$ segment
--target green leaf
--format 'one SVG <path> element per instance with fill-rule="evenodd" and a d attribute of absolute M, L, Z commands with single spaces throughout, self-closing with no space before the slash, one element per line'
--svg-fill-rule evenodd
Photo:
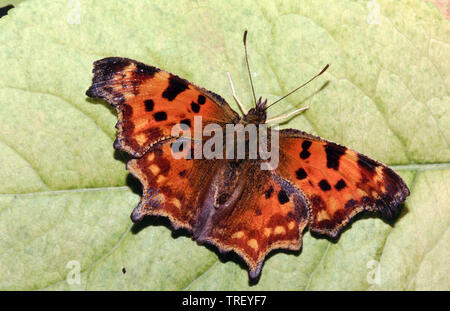
<path fill-rule="evenodd" d="M 10 5 L 14 5 L 12 6 L 17 7 L 19 3 L 23 2 L 25 0 L 0 0 L 0 8 Z"/>
<path fill-rule="evenodd" d="M 342 289 L 347 290 L 406 290 L 449 289 L 450 157 L 450 24 L 433 5 L 416 0 L 334 1 L 129 1 L 55 1 L 36 0 L 23 2 L 0 20 L 0 106 L 0 276 L 0 289 L 80 289 L 225 290 L 229 289 L 300 290 Z M 129 57 L 173 72 L 224 96 L 236 111 L 225 72 L 230 71 L 238 94 L 247 107 L 251 107 L 252 97 L 245 67 L 242 40 L 243 29 L 248 29 L 249 56 L 257 94 L 274 100 L 313 76 L 328 62 L 332 66 L 323 76 L 271 109 L 269 115 L 275 116 L 307 104 L 311 109 L 282 126 L 302 129 L 348 146 L 390 165 L 403 176 L 412 191 L 402 214 L 392 226 L 377 218 L 363 217 L 345 230 L 337 243 L 305 233 L 302 252 L 294 253 L 277 252 L 265 262 L 261 279 L 257 284 L 249 284 L 246 266 L 235 256 L 218 256 L 214 249 L 198 245 L 188 237 L 170 230 L 166 221 L 152 220 L 143 225 L 132 226 L 129 215 L 139 200 L 139 195 L 125 168 L 126 157 L 112 148 L 117 117 L 104 101 L 86 99 L 85 92 L 91 82 L 93 61 L 108 56 Z"/>

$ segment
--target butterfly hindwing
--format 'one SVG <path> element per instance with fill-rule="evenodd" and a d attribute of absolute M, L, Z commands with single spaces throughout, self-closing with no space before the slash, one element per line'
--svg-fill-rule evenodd
<path fill-rule="evenodd" d="M 281 177 L 291 182 L 303 193 L 310 203 L 311 209 L 311 218 L 309 227 L 312 231 L 332 237 L 336 237 L 340 232 L 342 227 L 351 220 L 353 216 L 364 210 L 379 212 L 385 219 L 391 219 L 397 214 L 401 204 L 409 194 L 409 190 L 401 178 L 392 170 L 386 166 L 366 156 L 334 143 L 297 130 L 290 129 L 280 131 L 279 152 L 280 152 L 279 165 L 276 171 Z"/>
<path fill-rule="evenodd" d="M 141 220 L 146 215 L 168 216 L 175 228 L 184 228 L 193 233 L 193 238 L 200 243 L 209 243 L 217 246 L 220 251 L 234 251 L 242 257 L 249 267 L 251 278 L 257 277 L 260 273 L 265 256 L 270 250 L 278 248 L 299 250 L 302 242 L 302 233 L 308 222 L 309 216 L 308 205 L 300 191 L 271 171 L 262 171 L 259 166 L 259 161 L 242 161 L 237 164 L 232 161 L 218 160 L 194 159 L 194 146 L 191 142 L 191 150 L 185 148 L 181 151 L 173 146 L 174 138 L 168 143 L 154 145 L 143 157 L 129 161 L 127 168 L 143 184 L 143 194 L 140 202 L 131 215 L 134 222 Z M 173 152 L 177 152 L 178 159 L 174 159 Z"/>
<path fill-rule="evenodd" d="M 188 141 L 177 146 L 173 138 L 163 144 L 159 143 L 153 146 L 143 157 L 130 160 L 127 165 L 127 169 L 143 184 L 143 194 L 140 202 L 131 215 L 133 222 L 139 221 L 146 215 L 168 216 L 175 228 L 184 228 L 192 232 L 201 209 L 204 186 L 212 178 L 211 174 L 219 163 L 215 161 L 203 161 L 194 159 L 194 145 Z M 187 143 L 191 144 L 191 149 L 187 148 Z"/>
<path fill-rule="evenodd" d="M 87 90 L 86 95 L 105 99 L 117 109 L 119 119 L 116 126 L 118 130 L 117 138 L 114 144 L 115 148 L 124 150 L 136 157 L 140 157 L 154 144 L 171 136 L 172 128 L 178 124 L 185 124 L 193 133 L 194 117 L 201 116 L 203 127 L 211 123 L 222 125 L 234 122 L 240 118 L 219 95 L 196 86 L 184 79 L 155 67 L 146 65 L 131 59 L 115 57 L 110 57 L 99 60 L 94 63 L 92 86 Z M 204 129 L 199 127 L 199 131 Z"/>
<path fill-rule="evenodd" d="M 299 250 L 302 243 L 302 233 L 308 222 L 309 212 L 307 203 L 299 191 L 288 182 L 282 179 L 271 171 L 261 170 L 259 161 L 243 161 L 239 166 L 231 162 L 225 162 L 214 173 L 218 182 L 212 184 L 204 201 L 203 210 L 207 215 L 197 234 L 194 230 L 194 238 L 200 243 L 207 242 L 215 245 L 222 251 L 234 251 L 242 257 L 248 265 L 251 279 L 259 276 L 265 256 L 273 249 L 284 249 Z"/>

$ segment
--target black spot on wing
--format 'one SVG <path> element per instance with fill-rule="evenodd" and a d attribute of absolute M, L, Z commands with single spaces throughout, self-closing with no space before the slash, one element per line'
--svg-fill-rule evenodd
<path fill-rule="evenodd" d="M 200 105 L 196 104 L 198 103 L 192 102 L 191 105 L 190 105 L 193 112 L 198 113 L 200 110 Z"/>
<path fill-rule="evenodd" d="M 200 105 L 204 105 L 206 101 L 206 100 L 205 96 L 201 95 L 199 95 L 198 98 L 198 104 Z"/>
<path fill-rule="evenodd" d="M 327 159 L 327 167 L 336 170 L 338 170 L 340 157 L 344 155 L 346 151 L 346 148 L 338 145 L 327 143 L 324 147 Z"/>
<path fill-rule="evenodd" d="M 145 105 L 145 107 L 146 111 L 150 112 L 153 111 L 154 105 L 154 101 L 151 99 L 146 100 L 144 101 Z"/>
<path fill-rule="evenodd" d="M 165 91 L 162 94 L 162 96 L 170 101 L 173 101 L 177 96 L 188 88 L 186 82 L 177 77 L 173 76 L 172 75 L 169 79 L 169 84 Z"/>
<path fill-rule="evenodd" d="M 346 184 L 344 180 L 342 179 L 340 179 L 336 184 L 334 187 L 335 187 L 335 189 L 339 191 L 346 187 Z"/>
<path fill-rule="evenodd" d="M 288 202 L 289 200 L 289 198 L 284 190 L 280 190 L 278 194 L 278 199 L 280 204 L 284 204 Z"/>
<path fill-rule="evenodd" d="M 157 121 L 163 121 L 167 120 L 167 116 L 166 112 L 162 111 L 158 112 L 153 115 L 156 122 Z"/>
<path fill-rule="evenodd" d="M 299 168 L 296 172 L 296 175 L 297 179 L 301 180 L 306 178 L 307 177 L 307 173 L 306 172 L 303 168 Z"/>
<path fill-rule="evenodd" d="M 328 191 L 331 190 L 331 187 L 327 180 L 323 179 L 318 183 L 320 184 L 318 184 L 320 188 L 324 191 Z"/>
<path fill-rule="evenodd" d="M 312 143 L 313 142 L 309 141 L 306 140 L 302 142 L 302 151 L 300 153 L 300 158 L 305 159 L 309 158 L 309 157 L 311 154 L 308 150 Z"/>
<path fill-rule="evenodd" d="M 306 140 L 302 142 L 302 149 L 306 150 L 309 149 L 309 148 L 312 144 L 312 142 L 307 140 Z"/>

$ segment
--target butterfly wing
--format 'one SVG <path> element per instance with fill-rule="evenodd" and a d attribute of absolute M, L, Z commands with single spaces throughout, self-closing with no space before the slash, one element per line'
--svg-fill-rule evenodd
<path fill-rule="evenodd" d="M 308 205 L 300 191 L 271 171 L 262 171 L 258 165 L 259 161 L 243 161 L 241 165 L 235 165 L 232 161 L 220 160 L 194 159 L 194 144 L 191 142 L 191 148 L 175 148 L 173 143 L 176 139 L 171 139 L 169 144 L 156 144 L 142 157 L 129 161 L 127 168 L 143 185 L 143 194 L 140 203 L 134 210 L 131 217 L 134 222 L 141 220 L 146 215 L 167 216 L 175 228 L 184 228 L 193 233 L 193 238 L 200 243 L 209 243 L 218 247 L 220 251 L 234 251 L 242 257 L 249 266 L 251 278 L 256 278 L 260 273 L 265 256 L 272 249 L 280 248 L 297 250 L 301 248 L 302 233 L 308 222 Z M 173 155 L 175 151 L 178 160 Z"/>
<path fill-rule="evenodd" d="M 310 202 L 311 216 L 309 226 L 312 231 L 332 237 L 336 237 L 340 232 L 343 226 L 349 222 L 353 216 L 364 210 L 379 212 L 385 219 L 391 219 L 398 213 L 401 204 L 410 193 L 404 181 L 393 170 L 382 164 L 350 149 L 297 130 L 290 129 L 280 131 L 279 148 L 279 165 L 276 171 L 281 177 L 296 186 Z"/>
<path fill-rule="evenodd" d="M 273 172 L 260 169 L 259 161 L 252 161 L 246 160 L 237 168 L 233 162 L 224 162 L 215 173 L 217 182 L 213 182 L 211 188 L 203 202 L 202 212 L 205 220 L 199 223 L 194 231 L 194 238 L 200 243 L 209 243 L 215 245 L 222 251 L 228 251 L 232 250 L 242 257 L 248 265 L 250 278 L 257 278 L 260 274 L 265 257 L 271 250 L 280 248 L 284 249 L 299 250 L 302 244 L 302 233 L 308 222 L 309 212 L 307 203 L 299 190 Z M 236 182 L 234 186 L 228 187 L 232 182 Z"/>
<path fill-rule="evenodd" d="M 176 139 L 172 138 L 164 143 L 156 143 L 143 157 L 130 160 L 127 164 L 127 169 L 143 184 L 143 193 L 140 202 L 131 215 L 133 222 L 137 222 L 147 215 L 165 216 L 169 218 L 174 228 L 184 228 L 192 232 L 200 211 L 205 185 L 209 183 L 212 175 L 219 163 L 218 161 L 208 160 L 194 160 L 194 144 L 188 141 L 175 147 Z M 189 142 L 191 149 L 186 148 Z"/>
<path fill-rule="evenodd" d="M 265 256 L 270 250 L 278 248 L 298 250 L 301 246 L 303 229 L 309 224 L 311 231 L 336 237 L 353 216 L 364 210 L 378 211 L 388 220 L 398 212 L 400 205 L 410 193 L 402 178 L 386 166 L 350 149 L 297 130 L 281 130 L 279 144 L 279 166 L 273 171 L 261 170 L 259 160 L 247 160 L 240 162 L 224 160 L 195 160 L 192 153 L 193 144 L 189 141 L 190 148 L 173 149 L 172 128 L 178 124 L 185 124 L 192 130 L 203 131 L 208 124 L 215 123 L 223 128 L 225 124 L 238 122 L 239 117 L 221 97 L 160 69 L 125 58 L 105 58 L 94 63 L 94 76 L 92 85 L 85 94 L 91 97 L 104 98 L 117 109 L 119 118 L 117 125 L 118 133 L 114 146 L 131 154 L 135 159 L 128 162 L 127 169 L 144 184 L 142 199 L 131 215 L 133 221 L 138 221 L 146 215 L 168 216 L 175 228 L 183 227 L 194 233 L 193 237 L 200 243 L 208 242 L 215 245 L 222 251 L 234 250 L 247 262 L 252 279 L 259 275 Z M 203 126 L 197 129 L 193 125 L 195 116 L 201 116 Z"/>
<path fill-rule="evenodd" d="M 126 58 L 110 57 L 95 61 L 93 72 L 94 76 L 91 87 L 87 90 L 86 95 L 90 97 L 96 97 L 105 99 L 116 108 L 118 113 L 117 138 L 114 144 L 115 148 L 126 151 L 135 157 L 140 157 L 154 144 L 171 136 L 172 128 L 178 124 L 186 124 L 193 133 L 194 117 L 201 116 L 203 127 L 211 123 L 222 125 L 236 122 L 240 117 L 219 95 L 196 86 L 185 80 L 160 69 Z M 204 129 L 199 127 L 199 131 Z"/>

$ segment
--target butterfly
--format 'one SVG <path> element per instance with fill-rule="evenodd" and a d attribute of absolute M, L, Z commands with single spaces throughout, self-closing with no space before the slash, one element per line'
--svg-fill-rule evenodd
<path fill-rule="evenodd" d="M 180 137 L 175 137 L 172 131 L 174 127 L 183 125 L 196 133 L 203 130 L 212 123 L 224 129 L 228 124 L 259 125 L 267 123 L 267 100 L 255 100 L 255 106 L 242 116 L 235 112 L 222 97 L 173 74 L 131 59 L 116 57 L 109 57 L 94 62 L 92 86 L 85 93 L 89 97 L 106 99 L 118 112 L 117 133 L 114 148 L 127 152 L 133 158 L 127 162 L 127 168 L 142 184 L 143 192 L 140 202 L 131 214 L 132 222 L 140 222 L 146 214 L 168 217 L 174 229 L 183 228 L 192 233 L 192 237 L 200 244 L 207 243 L 214 245 L 222 252 L 234 251 L 247 263 L 251 280 L 259 277 L 265 257 L 271 250 L 280 249 L 299 250 L 302 246 L 302 234 L 306 227 L 313 232 L 333 238 L 337 238 L 344 226 L 353 220 L 355 215 L 363 211 L 374 211 L 389 221 L 397 215 L 410 192 L 403 180 L 389 167 L 349 148 L 296 129 L 284 129 L 277 132 L 279 144 L 270 146 L 276 149 L 278 156 L 278 165 L 271 169 L 261 169 L 262 158 L 251 159 L 199 158 L 192 155 L 195 148 L 178 148 L 177 152 L 191 153 L 189 156 L 175 158 L 173 144 Z M 194 118 L 202 116 L 202 127 L 194 129 Z M 244 42 L 246 59 L 248 63 L 245 31 Z M 185 140 L 186 144 L 193 144 L 193 140 Z"/>

